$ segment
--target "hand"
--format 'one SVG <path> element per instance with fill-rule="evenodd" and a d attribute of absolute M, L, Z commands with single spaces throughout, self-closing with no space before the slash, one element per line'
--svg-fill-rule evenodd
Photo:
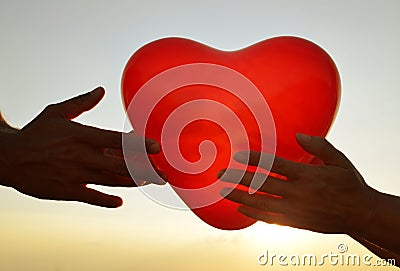
<path fill-rule="evenodd" d="M 254 219 L 270 223 L 283 225 L 325 233 L 347 233 L 358 232 L 362 226 L 370 220 L 373 215 L 376 197 L 376 191 L 369 187 L 352 164 L 346 157 L 323 138 L 299 134 L 296 137 L 299 144 L 304 150 L 313 155 L 320 161 L 320 165 L 303 164 L 276 157 L 269 172 L 276 173 L 275 177 L 256 172 L 259 177 L 264 178 L 265 182 L 256 194 L 250 194 L 246 191 L 235 189 L 229 193 L 230 189 L 223 189 L 221 195 L 242 205 L 237 210 L 243 214 Z M 249 186 L 255 173 L 232 169 L 228 169 L 219 172 L 218 176 L 222 181 L 235 183 L 239 180 L 242 185 Z M 254 151 L 240 152 L 235 155 L 235 160 L 250 165 L 257 166 L 260 161 L 260 166 L 268 170 L 266 161 L 272 157 L 266 154 Z"/>
<path fill-rule="evenodd" d="M 122 153 L 122 137 L 123 133 L 105 130 L 87 126 L 71 121 L 82 113 L 91 109 L 104 97 L 104 89 L 100 87 L 90 92 L 58 104 L 50 105 L 31 122 L 21 130 L 6 135 L 6 140 L 2 140 L 1 152 L 2 177 L 8 184 L 24 194 L 43 199 L 78 201 L 105 207 L 117 207 L 122 205 L 122 199 L 116 196 L 109 195 L 87 187 L 86 184 L 94 184 L 98 185 L 131 187 L 136 185 L 128 171 Z M 145 143 L 148 154 L 154 154 L 160 151 L 159 143 L 151 139 L 146 139 Z M 133 143 L 143 144 L 143 139 L 133 134 L 129 134 Z M 150 174 L 139 167 L 135 175 L 144 178 Z M 135 152 L 135 144 L 129 145 Z M 154 182 L 160 182 L 160 178 L 154 178 Z"/>

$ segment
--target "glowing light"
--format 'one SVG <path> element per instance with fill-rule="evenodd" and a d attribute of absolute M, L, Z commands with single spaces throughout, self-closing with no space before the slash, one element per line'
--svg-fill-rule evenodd
<path fill-rule="evenodd" d="M 245 237 L 256 242 L 266 243 L 270 243 L 279 244 L 289 242 L 298 242 L 299 240 L 304 238 L 307 232 L 297 229 L 285 226 L 264 223 L 262 222 L 257 222 L 249 228 L 242 230 Z"/>

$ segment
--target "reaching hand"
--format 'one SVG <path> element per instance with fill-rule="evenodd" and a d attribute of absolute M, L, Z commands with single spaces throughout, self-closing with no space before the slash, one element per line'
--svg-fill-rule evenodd
<path fill-rule="evenodd" d="M 270 171 L 278 175 L 278 178 L 257 173 L 266 180 L 257 193 L 251 194 L 242 190 L 236 189 L 229 193 L 230 189 L 225 190 L 220 193 L 228 199 L 243 204 L 237 210 L 249 217 L 271 223 L 283 225 L 325 233 L 351 233 L 357 230 L 370 220 L 374 209 L 367 206 L 374 206 L 375 191 L 366 184 L 362 177 L 348 159 L 323 138 L 297 134 L 297 141 L 304 150 L 313 155 L 321 161 L 320 165 L 303 164 L 276 157 Z M 218 172 L 222 181 L 237 183 L 239 178 L 242 185 L 249 186 L 255 173 L 232 169 L 228 169 Z M 254 151 L 240 152 L 235 155 L 235 160 L 255 166 L 259 164 L 267 169 L 267 159 L 271 157 L 266 154 Z"/>
<path fill-rule="evenodd" d="M 100 87 L 88 93 L 57 104 L 50 105 L 30 123 L 22 129 L 13 133 L 8 133 L 1 143 L 2 154 L 0 158 L 2 166 L 1 179 L 22 193 L 42 199 L 67 200 L 78 201 L 105 207 L 119 207 L 122 203 L 122 199 L 116 196 L 108 195 L 87 187 L 86 184 L 94 184 L 108 186 L 119 186 L 130 187 L 136 185 L 128 171 L 122 153 L 122 133 L 118 132 L 105 130 L 87 126 L 71 121 L 82 113 L 91 109 L 104 97 L 104 89 Z M 151 139 L 145 139 L 147 153 L 154 154 L 160 151 L 159 143 Z M 144 169 L 138 168 L 135 174 L 144 178 L 150 175 Z M 130 133 L 130 140 L 139 144 L 143 142 L 143 139 Z M 148 181 L 160 182 L 159 177 Z"/>

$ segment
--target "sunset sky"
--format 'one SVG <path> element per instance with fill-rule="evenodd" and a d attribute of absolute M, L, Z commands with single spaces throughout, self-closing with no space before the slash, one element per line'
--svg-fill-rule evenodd
<path fill-rule="evenodd" d="M 399 73 L 400 49 L 400 0 L 370 1 L 366 0 L 314 1 L 281 0 L 277 1 L 99 1 L 80 0 L 58 1 L 0 0 L 0 109 L 12 126 L 22 127 L 31 121 L 47 104 L 61 101 L 85 92 L 101 84 L 106 90 L 106 96 L 96 108 L 78 118 L 78 122 L 107 129 L 123 130 L 125 118 L 120 92 L 120 82 L 123 69 L 130 56 L 144 44 L 163 37 L 177 36 L 190 38 L 222 50 L 236 50 L 271 37 L 286 35 L 300 36 L 317 43 L 329 53 L 338 67 L 342 82 L 342 96 L 339 112 L 327 138 L 352 160 L 370 186 L 384 192 L 400 195 L 397 170 L 399 159 L 400 78 Z M 123 270 L 195 270 L 315 270 L 319 267 L 299 267 L 259 266 L 257 257 L 267 249 L 270 253 L 296 254 L 313 253 L 318 255 L 337 251 L 337 244 L 346 244 L 350 252 L 362 255 L 369 252 L 345 235 L 325 235 L 260 223 L 246 229 L 232 232 L 219 230 L 207 225 L 189 211 L 177 211 L 157 204 L 135 189 L 98 188 L 122 196 L 125 205 L 112 211 L 79 203 L 43 201 L 28 197 L 8 188 L 0 188 L 0 270 L 11 271 Z M 388 270 L 391 268 L 326 266 L 322 270 Z"/>

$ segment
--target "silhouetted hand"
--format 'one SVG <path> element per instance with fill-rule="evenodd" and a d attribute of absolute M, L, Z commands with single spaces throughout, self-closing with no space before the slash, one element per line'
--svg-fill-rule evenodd
<path fill-rule="evenodd" d="M 283 225 L 325 233 L 351 233 L 357 231 L 363 223 L 368 223 L 371 218 L 374 208 L 366 209 L 365 206 L 373 206 L 375 199 L 375 190 L 369 187 L 349 160 L 339 151 L 323 138 L 297 134 L 297 140 L 301 147 L 321 161 L 320 165 L 303 164 L 276 157 L 271 168 L 271 172 L 278 174 L 277 178 L 259 173 L 266 181 L 258 191 L 262 193 L 252 194 L 236 189 L 227 195 L 227 190 L 220 192 L 228 199 L 244 205 L 239 207 L 238 211 L 249 217 L 271 223 Z M 222 181 L 237 183 L 239 178 L 242 185 L 249 186 L 255 173 L 245 172 L 242 179 L 243 170 L 229 169 L 218 173 Z M 267 159 L 272 157 L 267 154 L 254 151 L 237 153 L 234 159 L 245 164 L 249 158 L 248 164 L 256 166 L 261 162 L 261 167 L 268 164 Z"/>
<path fill-rule="evenodd" d="M 253 194 L 235 188 L 231 193 L 229 188 L 223 189 L 220 193 L 227 198 L 240 204 L 238 211 L 247 216 L 261 221 L 324 233 L 343 233 L 347 234 L 377 255 L 384 259 L 395 259 L 395 265 L 400 267 L 400 244 L 396 236 L 400 225 L 400 197 L 380 192 L 368 186 L 362 177 L 350 161 L 339 151 L 323 138 L 305 135 L 297 134 L 297 141 L 303 149 L 314 156 L 314 160 L 309 164 L 303 164 L 275 157 L 271 169 L 267 169 L 272 157 L 267 154 L 254 151 L 237 153 L 234 158 L 239 162 L 250 165 L 263 167 L 273 173 L 268 175 L 257 173 L 265 181 L 257 193 Z M 238 183 L 248 187 L 251 183 L 254 173 L 246 171 L 227 169 L 219 172 L 218 176 L 222 181 Z"/>
<path fill-rule="evenodd" d="M 13 133 L 3 134 L 1 145 L 1 158 L 2 168 L 1 179 L 8 185 L 25 194 L 42 199 L 66 200 L 77 201 L 105 207 L 119 207 L 122 203 L 122 199 L 116 196 L 108 195 L 87 187 L 87 184 L 130 187 L 136 185 L 128 171 L 122 153 L 122 133 L 87 126 L 71 121 L 82 113 L 91 109 L 104 97 L 104 89 L 100 87 L 88 93 L 57 104 L 50 105 L 30 123 L 22 129 Z M 154 154 L 160 151 L 159 143 L 151 139 L 145 139 L 147 153 Z M 130 138 L 132 144 L 129 144 L 131 151 L 137 151 L 135 146 L 143 143 L 143 139 L 131 133 Z M 146 169 L 138 168 L 134 175 L 144 178 L 150 176 Z M 147 181 L 162 183 L 158 177 Z"/>

